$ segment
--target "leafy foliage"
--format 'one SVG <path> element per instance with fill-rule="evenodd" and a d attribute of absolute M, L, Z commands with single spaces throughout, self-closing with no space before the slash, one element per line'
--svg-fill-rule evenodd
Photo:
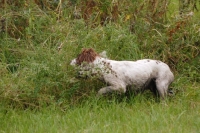
<path fill-rule="evenodd" d="M 37 0 L 33 1 L 21 0 L 22 1 L 2 0 L 0 6 L 0 16 L 0 73 L 1 77 L 0 82 L 0 101 L 9 107 L 23 108 L 39 108 L 54 104 L 64 109 L 66 105 L 71 105 L 76 104 L 95 93 L 95 89 L 105 85 L 96 80 L 79 80 L 74 78 L 75 73 L 73 68 L 68 63 L 84 48 L 92 47 L 99 52 L 106 50 L 109 58 L 119 60 L 136 60 L 142 58 L 152 58 L 161 60 L 169 64 L 178 79 L 184 80 L 182 82 L 175 81 L 174 86 L 179 91 L 179 86 L 183 86 L 184 81 L 192 83 L 200 81 L 200 66 L 199 62 L 200 44 L 200 32 L 199 13 L 197 10 L 199 7 L 199 3 L 195 1 L 195 8 L 190 8 L 181 10 L 181 15 L 178 10 L 179 4 L 175 7 L 171 7 L 173 3 L 167 0 L 161 1 L 156 0 L 148 1 L 128 1 L 90 0 L 82 1 L 78 0 L 74 1 L 54 0 Z M 169 11 L 176 10 L 173 12 Z"/>

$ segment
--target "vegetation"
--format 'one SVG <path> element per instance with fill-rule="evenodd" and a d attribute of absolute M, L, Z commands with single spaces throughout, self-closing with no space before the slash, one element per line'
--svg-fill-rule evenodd
<path fill-rule="evenodd" d="M 164 0 L 161 2 L 157 0 L 132 1 L 120 0 L 122 1 L 96 0 L 67 0 L 36 0 L 32 1 L 24 0 L 17 1 L 7 0 L 0 0 L 0 98 L 0 132 L 133 132 L 182 132 L 186 133 L 191 132 L 199 132 L 200 118 L 200 83 L 200 29 L 199 14 L 200 4 L 197 0 L 189 1 L 184 0 L 174 1 Z M 161 60 L 168 63 L 175 75 L 175 80 L 171 86 L 175 94 L 163 103 L 158 103 L 149 91 L 143 94 L 127 96 L 128 95 L 113 95 L 101 98 L 96 98 L 96 92 L 105 84 L 95 79 L 82 80 L 75 78 L 76 71 L 69 64 L 72 59 L 75 58 L 82 48 L 93 48 L 98 52 L 107 51 L 109 58 L 117 60 L 135 60 L 143 58 L 151 58 Z"/>

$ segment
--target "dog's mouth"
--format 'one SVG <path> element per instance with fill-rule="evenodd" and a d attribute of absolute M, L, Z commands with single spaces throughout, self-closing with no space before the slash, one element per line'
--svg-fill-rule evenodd
<path fill-rule="evenodd" d="M 79 79 L 88 79 L 90 76 L 87 74 L 90 72 L 86 71 L 79 71 L 77 72 L 75 77 Z"/>

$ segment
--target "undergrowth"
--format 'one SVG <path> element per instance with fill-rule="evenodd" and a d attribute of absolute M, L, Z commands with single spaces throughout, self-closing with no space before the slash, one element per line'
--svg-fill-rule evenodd
<path fill-rule="evenodd" d="M 182 0 L 176 1 L 165 0 L 161 1 L 155 0 L 132 1 L 120 0 L 83 0 L 36 0 L 32 1 L 24 0 L 2 0 L 0 3 L 0 132 L 5 132 L 9 133 L 18 132 L 47 132 L 51 133 L 60 132 L 105 132 L 114 133 L 118 132 L 161 133 L 177 132 L 186 133 L 196 133 L 200 131 L 199 125 L 200 125 L 199 113 L 200 107 L 200 55 L 200 42 L 199 1 L 195 0 L 191 1 Z M 96 97 L 98 90 L 107 85 L 96 79 L 80 79 L 76 78 L 76 72 L 73 67 L 69 65 L 71 60 L 79 54 L 83 48 L 92 48 L 99 53 L 106 50 L 108 58 L 116 60 L 136 60 L 146 58 L 150 58 L 163 61 L 169 65 L 175 76 L 175 80 L 170 87 L 175 94 L 160 103 L 150 92 L 146 91 L 145 93 L 135 95 L 132 91 L 125 94 L 112 94 L 102 97 Z"/>
<path fill-rule="evenodd" d="M 81 80 L 75 78 L 75 71 L 69 64 L 72 59 L 75 58 L 82 48 L 93 48 L 98 52 L 106 50 L 109 58 L 116 60 L 135 60 L 145 58 L 151 58 L 161 60 L 169 64 L 176 77 L 172 87 L 175 92 L 187 93 L 187 88 L 184 84 L 189 84 L 195 88 L 199 88 L 200 74 L 199 54 L 200 46 L 200 33 L 199 12 L 195 10 L 188 12 L 184 12 L 180 15 L 178 12 L 178 6 L 174 8 L 168 0 L 161 2 L 156 1 L 152 2 L 138 1 L 133 2 L 121 1 L 111 2 L 106 0 L 102 1 L 95 0 L 81 1 L 45 1 L 41 3 L 37 1 L 32 2 L 24 0 L 19 3 L 17 1 L 13 3 L 8 0 L 0 8 L 5 9 L 0 11 L 1 27 L 0 34 L 0 100 L 2 105 L 7 107 L 23 109 L 30 108 L 35 109 L 40 109 L 51 105 L 55 105 L 62 109 L 64 109 L 70 106 L 76 105 L 89 98 L 96 93 L 98 89 L 106 85 L 97 80 Z M 200 94 L 194 91 L 191 97 Z M 145 95 L 148 100 L 148 93 Z M 199 7 L 197 2 L 197 9 Z"/>

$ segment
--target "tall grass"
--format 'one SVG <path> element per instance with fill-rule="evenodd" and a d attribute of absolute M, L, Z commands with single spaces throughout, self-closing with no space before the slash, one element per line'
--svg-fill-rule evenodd
<path fill-rule="evenodd" d="M 195 10 L 193 16 L 185 12 L 180 16 L 178 9 L 178 2 L 170 3 L 168 7 L 165 7 L 162 2 L 155 1 L 138 1 L 130 2 L 126 1 L 112 2 L 106 0 L 102 1 L 94 0 L 84 2 L 80 1 L 56 1 L 52 2 L 47 0 L 42 3 L 38 1 L 19 1 L 11 2 L 8 0 L 0 8 L 0 20 L 0 117 L 0 132 L 133 132 L 198 132 L 200 123 L 199 114 L 200 77 L 199 72 L 200 68 L 199 59 L 200 42 L 199 38 L 200 34 L 199 13 Z M 105 86 L 105 84 L 95 79 L 82 80 L 75 78 L 76 73 L 73 68 L 69 65 L 70 61 L 75 58 L 82 48 L 89 48 L 93 48 L 98 52 L 106 50 L 109 58 L 117 60 L 135 60 L 145 58 L 151 58 L 161 60 L 169 64 L 175 75 L 175 80 L 171 86 L 176 95 L 171 97 L 164 103 L 158 103 L 154 97 L 148 92 L 141 95 L 132 96 L 120 95 L 114 95 L 98 99 L 95 96 L 99 88 Z M 158 14 L 164 8 L 162 14 Z"/>

